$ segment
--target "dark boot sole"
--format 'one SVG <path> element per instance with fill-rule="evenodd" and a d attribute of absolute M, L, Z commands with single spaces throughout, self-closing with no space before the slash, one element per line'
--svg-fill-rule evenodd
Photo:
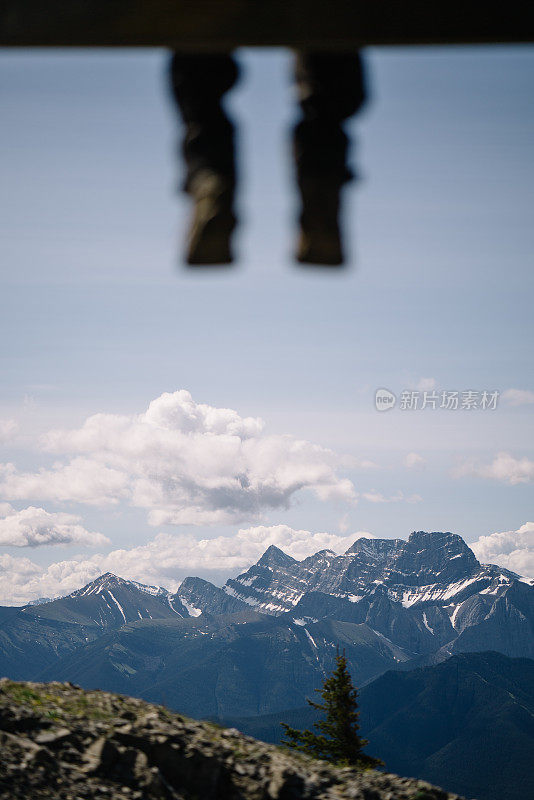
<path fill-rule="evenodd" d="M 311 234 L 301 232 L 296 258 L 299 263 L 326 266 L 339 266 L 343 264 L 344 260 L 339 237 L 336 231 L 335 235 L 329 235 L 318 232 Z"/>
<path fill-rule="evenodd" d="M 231 250 L 231 235 L 235 226 L 235 220 L 227 215 L 215 215 L 194 229 L 190 237 L 186 261 L 190 265 L 198 266 L 206 265 L 229 264 L 233 262 L 233 256 Z"/>

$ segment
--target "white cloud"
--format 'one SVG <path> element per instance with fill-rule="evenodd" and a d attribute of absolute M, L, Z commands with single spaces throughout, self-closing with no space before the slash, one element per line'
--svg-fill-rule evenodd
<path fill-rule="evenodd" d="M 284 524 L 269 526 L 257 526 L 239 530 L 235 537 L 220 537 L 196 543 L 190 552 L 190 567 L 202 567 L 217 568 L 222 564 L 230 568 L 245 568 L 257 560 L 270 545 L 275 545 L 294 558 L 300 560 L 321 550 L 328 549 L 341 553 L 353 544 L 355 540 L 362 537 L 374 538 L 370 533 L 363 531 L 342 535 L 325 532 L 315 533 L 305 530 L 296 530 Z M 199 553 L 203 554 L 199 561 Z"/>
<path fill-rule="evenodd" d="M 310 489 L 322 500 L 355 501 L 354 484 L 336 474 L 343 462 L 334 452 L 318 445 L 286 435 L 266 435 L 262 419 L 240 417 L 236 411 L 195 403 L 189 392 L 182 390 L 164 394 L 151 402 L 146 412 L 136 415 L 99 414 L 89 417 L 80 429 L 51 431 L 43 439 L 43 448 L 71 458 L 34 473 L 18 472 L 12 463 L 0 466 L 0 490 L 11 499 L 47 499 L 105 505 L 124 501 L 147 510 L 151 525 L 220 524 L 260 519 L 263 510 L 289 507 L 300 489 Z"/>
<path fill-rule="evenodd" d="M 48 567 L 44 568 L 25 557 L 14 557 L 8 554 L 0 554 L 0 604 L 9 605 L 21 605 L 32 600 L 42 597 L 52 597 L 65 595 L 100 575 L 103 571 L 95 561 L 65 561 L 52 564 Z"/>
<path fill-rule="evenodd" d="M 476 476 L 499 481 L 512 485 L 516 485 L 522 483 L 528 483 L 534 480 L 534 462 L 526 457 L 520 458 L 515 458 L 510 453 L 502 452 L 497 454 L 491 462 L 484 464 L 472 459 L 467 460 L 454 470 L 454 474 L 458 477 L 471 476 Z"/>
<path fill-rule="evenodd" d="M 498 532 L 487 536 L 481 536 L 475 543 L 470 545 L 478 559 L 484 563 L 495 563 L 524 576 L 534 578 L 534 522 L 528 522 L 515 531 Z"/>
<path fill-rule="evenodd" d="M 365 459 L 360 460 L 356 459 L 350 459 L 348 458 L 343 461 L 346 461 L 347 465 L 352 467 L 356 469 L 369 470 L 373 470 L 381 468 L 378 463 L 371 460 Z"/>
<path fill-rule="evenodd" d="M 421 377 L 416 385 L 416 389 L 420 391 L 431 391 L 435 389 L 437 385 L 436 379 L 432 377 Z"/>
<path fill-rule="evenodd" d="M 79 517 L 63 513 L 50 513 L 42 508 L 30 507 L 17 511 L 7 504 L 0 504 L 0 545 L 4 546 L 25 547 L 36 547 L 44 545 L 75 544 L 98 546 L 109 544 L 111 540 L 99 533 L 86 530 L 80 523 Z"/>
<path fill-rule="evenodd" d="M 534 403 L 534 392 L 532 391 L 511 388 L 502 392 L 501 399 L 506 401 L 509 404 L 513 406 L 517 406 Z"/>
<path fill-rule="evenodd" d="M 406 467 L 410 468 L 419 467 L 423 466 L 426 462 L 426 461 L 419 453 L 411 452 L 406 455 L 405 459 L 405 463 Z"/>
<path fill-rule="evenodd" d="M 20 473 L 12 463 L 0 464 L 0 488 L 3 494 L 14 500 L 33 498 L 46 499 L 58 502 L 74 502 L 101 506 L 117 503 L 128 496 L 128 478 L 124 472 L 109 467 L 95 459 L 77 457 L 65 464 L 57 462 L 48 469 L 42 469 L 35 473 Z"/>
<path fill-rule="evenodd" d="M 70 593 L 104 572 L 110 571 L 125 578 L 165 586 L 174 591 L 186 574 L 209 571 L 219 573 L 223 579 L 247 568 L 256 561 L 270 545 L 276 545 L 295 558 L 300 560 L 322 549 L 330 549 L 342 553 L 360 537 L 375 538 L 368 532 L 358 532 L 343 536 L 330 533 L 314 533 L 304 530 L 296 530 L 284 525 L 253 527 L 239 530 L 236 536 L 197 540 L 190 534 L 173 535 L 161 533 L 146 544 L 128 549 L 115 550 L 106 555 L 98 554 L 86 559 L 78 558 L 55 563 L 43 569 L 26 558 L 14 558 L 8 555 L 0 556 L 0 603 L 21 604 L 40 597 L 53 597 Z"/>
<path fill-rule="evenodd" d="M 361 497 L 369 502 L 377 504 L 386 503 L 394 503 L 398 502 L 417 503 L 422 501 L 422 497 L 417 494 L 407 496 L 401 491 L 397 491 L 394 495 L 386 496 L 375 490 L 361 494 Z"/>
<path fill-rule="evenodd" d="M 19 427 L 18 423 L 12 419 L 0 419 L 0 443 L 5 443 L 11 440 L 17 432 Z"/>
<path fill-rule="evenodd" d="M 375 490 L 371 490 L 373 491 L 361 493 L 361 497 L 369 502 L 377 504 L 380 503 L 385 503 L 398 502 L 402 501 L 404 497 L 403 493 L 399 491 L 392 495 L 388 497 L 379 492 Z"/>

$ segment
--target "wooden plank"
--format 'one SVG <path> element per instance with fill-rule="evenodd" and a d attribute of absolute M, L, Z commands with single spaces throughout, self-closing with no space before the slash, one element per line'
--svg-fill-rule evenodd
<path fill-rule="evenodd" d="M 498 5 L 464 0 L 460 2 L 421 0 L 0 0 L 0 46 L 125 47 L 136 46 L 181 48 L 195 50 L 225 50 L 240 46 L 283 46 L 299 48 L 348 50 L 367 45 L 452 44 L 457 43 L 534 42 L 534 16 L 527 13 L 528 3 L 512 0 Z"/>

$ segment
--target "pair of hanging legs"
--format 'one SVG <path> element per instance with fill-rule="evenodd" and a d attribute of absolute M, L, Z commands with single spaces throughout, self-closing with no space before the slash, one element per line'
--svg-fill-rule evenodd
<path fill-rule="evenodd" d="M 302 263 L 341 264 L 343 255 L 338 221 L 341 187 L 353 177 L 347 165 L 348 140 L 342 123 L 359 110 L 366 98 L 360 54 L 297 52 L 295 56 L 295 77 L 301 116 L 293 131 L 293 150 L 296 178 L 301 200 L 300 227 L 296 256 Z M 174 52 L 171 62 L 171 87 L 185 129 L 182 148 L 186 169 L 184 189 L 193 199 L 194 209 L 186 258 L 190 264 L 228 263 L 232 261 L 231 236 L 236 224 L 233 201 L 236 187 L 235 128 L 222 106 L 222 97 L 238 81 L 239 69 L 232 54 L 190 54 Z"/>

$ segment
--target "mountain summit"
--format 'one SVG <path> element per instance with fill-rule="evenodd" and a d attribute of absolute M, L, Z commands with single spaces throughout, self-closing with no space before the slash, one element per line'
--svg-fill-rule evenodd
<path fill-rule="evenodd" d="M 234 579 L 230 579 L 223 588 L 225 592 L 241 602 L 265 613 L 278 614 L 291 610 L 311 592 L 318 592 L 353 602 L 376 591 L 382 585 L 391 599 L 405 604 L 425 603 L 444 594 L 451 598 L 456 592 L 460 593 L 472 584 L 475 590 L 486 589 L 496 579 L 500 586 L 500 575 L 508 583 L 518 576 L 492 565 L 482 567 L 469 547 L 459 535 L 448 532 L 419 532 L 411 533 L 409 540 L 360 538 L 341 556 L 326 549 L 299 562 L 272 544 L 256 564 Z M 196 599 L 202 609 L 202 597 Z"/>
<path fill-rule="evenodd" d="M 88 596 L 92 594 L 98 594 L 109 589 L 116 590 L 121 590 L 126 588 L 135 587 L 140 591 L 153 596 L 165 597 L 170 593 L 161 587 L 148 585 L 134 581 L 124 579 L 110 572 L 106 572 L 82 588 L 71 593 L 70 597 L 75 597 Z"/>
<path fill-rule="evenodd" d="M 392 567 L 393 573 L 391 580 L 408 585 L 426 585 L 437 582 L 441 583 L 460 580 L 473 574 L 481 567 L 472 551 L 459 535 L 448 532 L 437 532 L 429 533 L 421 531 L 411 533 L 407 542 L 403 543 L 392 560 Z"/>
<path fill-rule="evenodd" d="M 273 616 L 289 616 L 306 624 L 327 618 L 357 624 L 366 624 L 414 657 L 434 653 L 444 647 L 443 656 L 455 651 L 493 649 L 511 656 L 534 657 L 534 589 L 512 572 L 493 565 L 481 565 L 461 536 L 450 532 L 414 531 L 406 540 L 360 538 L 341 556 L 325 550 L 298 561 L 271 545 L 258 562 L 220 589 L 207 582 L 191 584 L 192 579 L 186 579 L 176 594 L 177 599 L 194 606 L 197 612 L 221 614 L 248 608 Z"/>
<path fill-rule="evenodd" d="M 184 617 L 190 616 L 187 609 L 165 589 L 127 580 L 108 572 L 67 596 L 33 606 L 25 606 L 23 611 L 38 618 L 73 623 L 91 628 L 96 627 L 104 629 L 117 627 L 136 620 L 166 618 L 178 615 Z"/>
<path fill-rule="evenodd" d="M 274 545 L 270 545 L 257 563 L 257 566 L 270 567 L 285 567 L 294 564 L 296 560 L 282 551 L 281 549 Z"/>

